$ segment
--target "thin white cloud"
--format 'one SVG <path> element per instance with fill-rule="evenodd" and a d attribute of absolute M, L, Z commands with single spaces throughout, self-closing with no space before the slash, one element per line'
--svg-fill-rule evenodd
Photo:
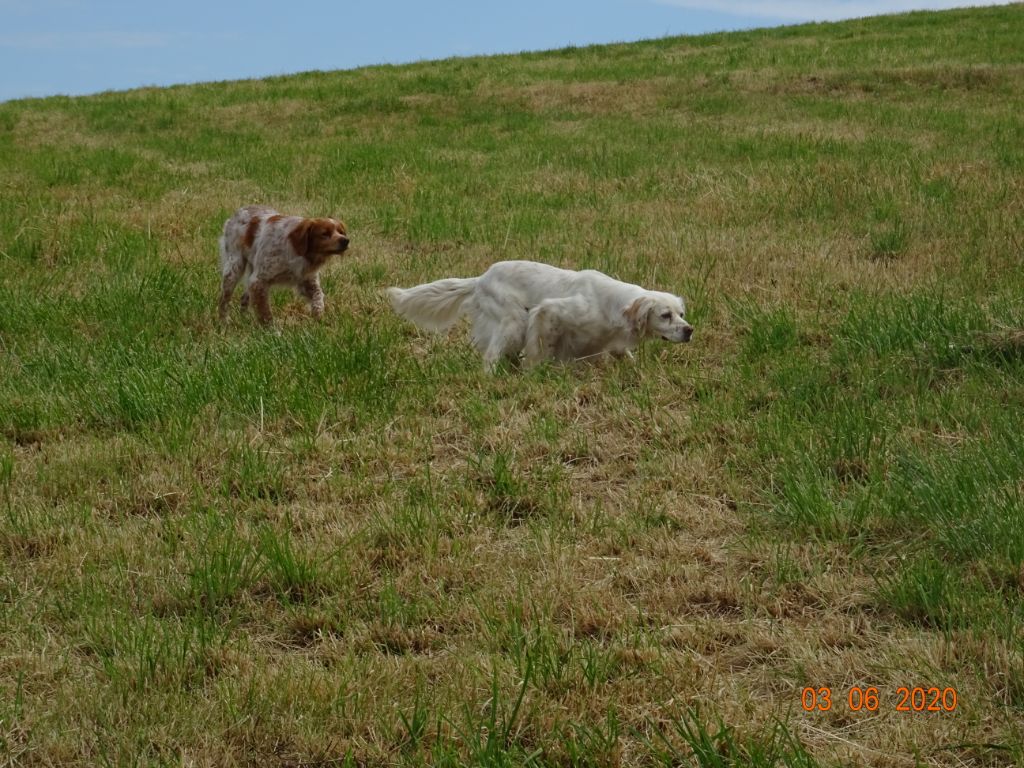
<path fill-rule="evenodd" d="M 989 5 L 1006 4 L 1012 1 L 972 3 L 968 0 L 653 0 L 659 4 L 697 10 L 718 12 L 734 16 L 779 19 L 791 21 L 830 21 L 918 10 L 937 10 L 976 5 Z"/>
<path fill-rule="evenodd" d="M 95 32 L 74 34 L 63 32 L 20 36 L 0 35 L 0 48 L 43 51 L 58 50 L 76 50 L 147 49 L 167 46 L 171 41 L 167 36 L 153 33 L 135 32 Z"/>

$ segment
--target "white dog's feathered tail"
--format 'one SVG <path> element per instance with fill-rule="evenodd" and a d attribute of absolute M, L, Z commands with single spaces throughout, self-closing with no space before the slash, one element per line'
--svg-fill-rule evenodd
<path fill-rule="evenodd" d="M 478 277 L 471 278 L 449 278 L 404 289 L 391 287 L 386 290 L 396 313 L 425 330 L 436 332 L 444 332 L 456 323 L 463 312 L 462 307 L 465 301 L 472 296 Z"/>

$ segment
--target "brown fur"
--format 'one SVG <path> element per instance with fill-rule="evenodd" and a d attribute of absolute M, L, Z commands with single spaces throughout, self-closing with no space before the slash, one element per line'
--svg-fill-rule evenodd
<path fill-rule="evenodd" d="M 247 249 L 251 248 L 255 240 L 261 225 L 261 221 L 257 218 L 253 218 L 249 223 L 245 230 L 245 233 L 242 242 L 244 247 Z"/>

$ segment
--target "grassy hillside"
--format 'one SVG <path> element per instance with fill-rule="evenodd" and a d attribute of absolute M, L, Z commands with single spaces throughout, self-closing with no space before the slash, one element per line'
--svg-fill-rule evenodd
<path fill-rule="evenodd" d="M 1015 765 L 1024 759 L 1024 10 L 1020 5 L 519 55 L 0 104 L 0 763 L 20 765 L 833 765 Z M 697 334 L 686 347 L 649 343 L 635 361 L 484 375 L 463 334 L 425 337 L 391 314 L 379 289 L 479 271 L 503 258 L 533 258 L 684 294 Z M 217 234 L 234 208 L 253 202 L 347 221 L 354 248 L 326 271 L 327 315 L 318 325 L 288 291 L 275 293 L 276 335 L 235 311 L 227 328 L 216 324 Z M 956 711 L 900 711 L 900 686 L 956 690 Z M 832 687 L 832 709 L 803 711 L 804 688 Z M 861 708 L 852 688 L 878 688 L 878 711 Z"/>

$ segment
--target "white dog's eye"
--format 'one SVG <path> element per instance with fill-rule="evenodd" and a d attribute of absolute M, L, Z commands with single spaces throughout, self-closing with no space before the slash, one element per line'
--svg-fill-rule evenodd
<path fill-rule="evenodd" d="M 671 311 L 667 311 L 661 314 L 661 318 L 667 320 L 672 318 L 672 313 Z"/>

